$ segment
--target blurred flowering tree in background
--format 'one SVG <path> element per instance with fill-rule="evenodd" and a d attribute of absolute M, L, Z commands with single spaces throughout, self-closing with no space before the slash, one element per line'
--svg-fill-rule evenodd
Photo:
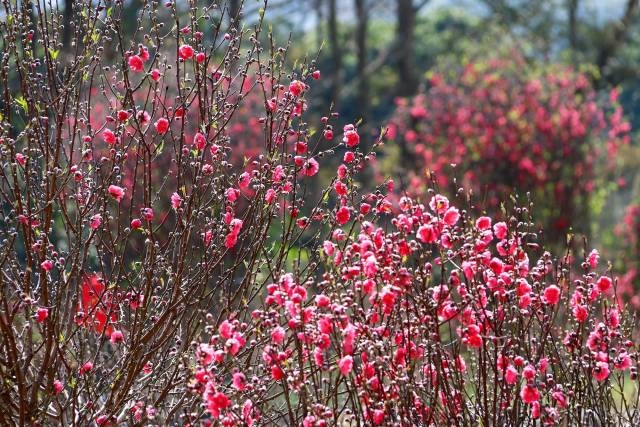
<path fill-rule="evenodd" d="M 479 205 L 492 212 L 499 212 L 501 202 L 511 194 L 527 195 L 534 202 L 535 216 L 541 227 L 548 232 L 551 243 L 564 242 L 569 227 L 589 235 L 590 200 L 600 188 L 615 177 L 620 145 L 628 144 L 630 126 L 624 119 L 614 90 L 607 99 L 598 95 L 585 75 L 561 66 L 548 66 L 539 71 L 527 70 L 526 62 L 514 52 L 510 58 L 483 59 L 458 66 L 447 66 L 432 73 L 428 90 L 411 99 L 399 99 L 396 113 L 391 117 L 388 136 L 401 148 L 399 164 L 410 173 L 405 176 L 407 191 L 415 195 L 422 193 L 430 183 L 427 177 L 433 172 L 440 187 L 457 189 L 451 180 L 458 176 L 457 185 L 472 190 Z"/>

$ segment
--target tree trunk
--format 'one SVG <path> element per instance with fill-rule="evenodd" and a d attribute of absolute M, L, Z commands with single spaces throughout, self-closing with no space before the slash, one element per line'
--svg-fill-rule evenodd
<path fill-rule="evenodd" d="M 571 57 L 572 65 L 576 66 L 577 64 L 577 20 L 578 0 L 568 0 L 568 35 Z"/>
<path fill-rule="evenodd" d="M 397 32 L 399 41 L 397 66 L 399 79 L 397 93 L 400 96 L 409 96 L 415 94 L 418 86 L 418 79 L 416 74 L 414 57 L 415 33 L 414 35 L 416 15 L 416 10 L 413 4 L 413 0 L 398 0 L 397 5 Z"/>
<path fill-rule="evenodd" d="M 71 24 L 73 17 L 73 0 L 64 0 L 63 27 L 63 47 L 66 51 L 70 51 L 71 47 L 71 37 L 72 33 Z"/>
<path fill-rule="evenodd" d="M 355 6 L 357 22 L 356 34 L 357 62 L 358 91 L 357 95 L 358 107 L 362 118 L 366 120 L 369 112 L 370 99 L 369 88 L 369 78 L 366 72 L 367 60 L 367 38 L 369 14 L 366 0 L 355 0 Z"/>
<path fill-rule="evenodd" d="M 316 36 L 318 44 L 317 45 L 317 51 L 320 52 L 322 48 L 322 45 L 325 39 L 323 21 L 324 23 L 323 0 L 314 0 L 314 10 L 318 24 L 316 30 Z"/>
<path fill-rule="evenodd" d="M 342 50 L 339 43 L 338 27 L 337 22 L 337 11 L 336 0 L 329 0 L 328 34 L 332 60 L 331 73 L 331 98 L 334 104 L 334 109 L 338 109 L 341 87 L 342 65 Z"/>
<path fill-rule="evenodd" d="M 241 0 L 228 0 L 228 7 L 229 19 L 230 25 L 238 29 L 240 28 L 240 18 L 241 4 Z"/>

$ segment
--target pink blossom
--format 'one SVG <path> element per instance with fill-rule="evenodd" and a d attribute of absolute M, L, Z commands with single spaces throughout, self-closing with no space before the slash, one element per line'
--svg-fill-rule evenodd
<path fill-rule="evenodd" d="M 197 63 L 201 63 L 205 61 L 206 57 L 206 56 L 204 52 L 200 52 L 196 54 L 196 61 Z"/>
<path fill-rule="evenodd" d="M 276 193 L 274 189 L 270 188 L 266 190 L 265 197 L 265 201 L 267 204 L 271 204 L 275 198 Z"/>
<path fill-rule="evenodd" d="M 444 214 L 443 219 L 443 221 L 446 225 L 453 226 L 457 223 L 460 217 L 460 215 L 458 209 L 454 207 L 450 207 Z"/>
<path fill-rule="evenodd" d="M 539 419 L 540 417 L 540 409 L 541 411 L 540 402 L 538 401 L 536 401 L 531 404 L 531 415 L 533 419 Z"/>
<path fill-rule="evenodd" d="M 141 209 L 141 213 L 143 217 L 146 221 L 151 221 L 153 220 L 155 215 L 153 209 L 149 207 L 146 207 Z"/>
<path fill-rule="evenodd" d="M 83 375 L 89 372 L 93 369 L 93 364 L 91 361 L 87 361 L 80 367 L 79 371 L 80 375 Z"/>
<path fill-rule="evenodd" d="M 198 150 L 202 150 L 205 148 L 206 144 L 206 139 L 205 135 L 199 132 L 197 132 L 194 136 L 193 140 L 193 144 Z"/>
<path fill-rule="evenodd" d="M 343 161 L 346 163 L 350 163 L 354 161 L 355 159 L 355 155 L 352 151 L 348 151 L 344 153 Z"/>
<path fill-rule="evenodd" d="M 528 364 L 523 370 L 522 376 L 527 380 L 532 380 L 536 375 L 536 370 L 534 366 L 530 364 Z"/>
<path fill-rule="evenodd" d="M 36 312 L 36 316 L 35 316 L 38 323 L 44 323 L 47 318 L 48 318 L 49 312 L 48 308 L 44 307 L 39 307 Z"/>
<path fill-rule="evenodd" d="M 96 420 L 96 424 L 99 426 L 105 425 L 108 422 L 109 418 L 107 415 L 102 414 L 102 415 L 97 416 L 95 420 Z"/>
<path fill-rule="evenodd" d="M 343 225 L 347 223 L 349 221 L 350 217 L 350 212 L 348 207 L 344 206 L 341 206 L 336 213 L 336 220 L 339 225 Z"/>
<path fill-rule="evenodd" d="M 299 96 L 306 88 L 305 84 L 302 82 L 298 80 L 294 80 L 290 83 L 289 88 L 289 92 L 295 97 Z"/>
<path fill-rule="evenodd" d="M 619 355 L 615 357 L 613 361 L 614 365 L 615 368 L 619 370 L 623 370 L 627 369 L 631 367 L 632 363 L 631 357 L 629 355 L 626 351 L 622 351 Z"/>
<path fill-rule="evenodd" d="M 347 147 L 352 148 L 358 145 L 360 141 L 360 138 L 355 128 L 352 124 L 344 125 L 344 134 L 343 141 Z"/>
<path fill-rule="evenodd" d="M 596 365 L 593 370 L 593 377 L 598 381 L 603 381 L 607 379 L 610 373 L 609 365 L 608 363 L 603 361 L 598 361 Z"/>
<path fill-rule="evenodd" d="M 551 285 L 544 289 L 543 294 L 544 301 L 548 304 L 553 305 L 557 304 L 559 302 L 561 291 L 559 287 L 555 285 Z"/>
<path fill-rule="evenodd" d="M 279 326 L 274 328 L 271 332 L 271 340 L 273 344 L 279 345 L 283 343 L 286 334 L 284 329 Z"/>
<path fill-rule="evenodd" d="M 64 387 L 63 383 L 59 380 L 55 379 L 53 383 L 54 392 L 55 394 L 59 394 L 63 391 Z"/>
<path fill-rule="evenodd" d="M 597 267 L 599 260 L 599 252 L 595 249 L 593 249 L 588 256 L 587 261 L 592 269 L 594 269 Z"/>
<path fill-rule="evenodd" d="M 246 384 L 246 377 L 243 373 L 239 372 L 237 372 L 233 374 L 232 379 L 233 386 L 236 390 L 241 391 L 245 390 Z"/>
<path fill-rule="evenodd" d="M 41 263 L 41 268 L 47 272 L 51 271 L 54 265 L 53 261 L 52 261 L 48 259 Z"/>
<path fill-rule="evenodd" d="M 178 210 L 180 207 L 183 201 L 182 197 L 176 192 L 174 192 L 171 197 L 171 204 L 174 210 Z"/>
<path fill-rule="evenodd" d="M 282 165 L 277 165 L 273 171 L 273 181 L 276 182 L 281 182 L 286 176 L 284 169 Z"/>
<path fill-rule="evenodd" d="M 225 246 L 228 250 L 229 249 L 233 248 L 236 244 L 237 243 L 238 235 L 233 233 L 230 233 L 225 236 Z"/>
<path fill-rule="evenodd" d="M 424 243 L 430 244 L 431 243 L 435 243 L 437 240 L 437 233 L 432 224 L 424 224 L 418 228 L 417 232 L 416 232 L 418 239 Z"/>
<path fill-rule="evenodd" d="M 441 215 L 445 213 L 449 207 L 449 200 L 444 196 L 439 194 L 435 194 L 431 199 L 429 203 L 431 210 Z"/>
<path fill-rule="evenodd" d="M 312 157 L 313 158 L 309 158 L 304 164 L 303 167 L 303 171 L 305 175 L 309 176 L 313 176 L 317 174 L 319 170 L 319 165 L 317 161 Z"/>
<path fill-rule="evenodd" d="M 129 118 L 129 114 L 127 111 L 123 110 L 119 110 L 117 113 L 118 120 L 123 122 L 128 120 Z"/>
<path fill-rule="evenodd" d="M 247 399 L 244 403 L 242 407 L 242 410 L 243 418 L 247 426 L 247 427 L 251 427 L 253 426 L 255 421 L 253 417 L 251 416 L 253 411 L 253 402 L 249 399 Z"/>
<path fill-rule="evenodd" d="M 99 228 L 102 222 L 102 216 L 99 214 L 94 214 L 90 219 L 90 223 L 89 221 L 90 228 L 95 229 Z"/>
<path fill-rule="evenodd" d="M 21 153 L 16 153 L 15 158 L 16 156 L 16 160 L 21 166 L 25 166 L 27 157 Z"/>
<path fill-rule="evenodd" d="M 272 377 L 275 381 L 279 381 L 283 379 L 285 375 L 284 371 L 278 366 L 274 364 L 271 368 L 271 373 Z"/>
<path fill-rule="evenodd" d="M 142 59 L 139 55 L 133 55 L 129 57 L 128 62 L 129 67 L 131 71 L 136 72 L 138 73 L 143 71 L 144 65 L 144 63 Z"/>
<path fill-rule="evenodd" d="M 337 172 L 337 174 L 338 178 L 342 180 L 346 177 L 348 170 L 347 171 L 347 166 L 343 164 L 342 164 L 338 167 Z"/>
<path fill-rule="evenodd" d="M 331 242 L 326 240 L 323 244 L 323 250 L 326 256 L 330 257 L 333 256 L 336 246 L 335 244 Z"/>
<path fill-rule="evenodd" d="M 342 374 L 342 375 L 346 376 L 352 371 L 353 365 L 353 359 L 351 355 L 346 355 L 339 360 L 338 365 L 339 369 Z"/>
<path fill-rule="evenodd" d="M 112 197 L 119 203 L 120 203 L 124 195 L 125 191 L 123 188 L 115 185 L 111 185 L 108 187 L 108 191 L 111 196 Z"/>
<path fill-rule="evenodd" d="M 380 409 L 377 409 L 373 411 L 372 418 L 374 425 L 380 425 L 384 422 L 385 414 L 384 410 Z"/>
<path fill-rule="evenodd" d="M 183 60 L 187 60 L 193 57 L 194 53 L 195 52 L 193 47 L 187 44 L 179 46 L 179 57 Z"/>
<path fill-rule="evenodd" d="M 202 343 L 197 347 L 196 354 L 200 359 L 204 365 L 208 365 L 214 362 L 215 352 L 214 354 L 214 349 L 210 344 Z"/>
<path fill-rule="evenodd" d="M 136 115 L 136 119 L 140 122 L 141 125 L 145 125 L 146 124 L 150 121 L 151 117 L 147 111 L 141 110 L 143 111 L 138 111 Z"/>
<path fill-rule="evenodd" d="M 169 126 L 169 122 L 166 118 L 162 117 L 156 121 L 154 125 L 156 130 L 158 134 L 162 135 L 166 133 L 168 130 Z"/>
<path fill-rule="evenodd" d="M 315 302 L 318 307 L 324 308 L 329 307 L 331 301 L 330 298 L 323 294 L 320 294 L 315 297 Z"/>
<path fill-rule="evenodd" d="M 149 60 L 150 56 L 148 50 L 148 48 L 144 46 L 141 46 L 139 49 L 139 54 L 141 58 L 145 61 Z"/>
<path fill-rule="evenodd" d="M 223 393 L 219 391 L 207 395 L 207 408 L 214 414 L 219 414 L 223 410 L 227 408 L 231 404 L 231 400 Z"/>
<path fill-rule="evenodd" d="M 567 406 L 568 402 L 567 403 L 567 398 L 563 391 L 559 390 L 557 390 L 551 393 L 551 394 L 553 398 L 557 403 L 560 408 L 564 408 Z"/>
<path fill-rule="evenodd" d="M 141 219 L 137 218 L 132 219 L 132 220 L 130 225 L 132 229 L 139 229 L 142 225 Z"/>
<path fill-rule="evenodd" d="M 612 286 L 612 281 L 610 277 L 606 276 L 601 276 L 597 281 L 596 283 L 597 287 L 600 292 L 605 292 L 609 290 Z"/>
<path fill-rule="evenodd" d="M 475 225 L 477 229 L 482 231 L 491 228 L 491 218 L 490 218 L 486 216 L 480 216 L 476 221 Z"/>
<path fill-rule="evenodd" d="M 516 368 L 512 365 L 509 365 L 506 369 L 504 374 L 505 378 L 505 382 L 510 385 L 512 385 L 516 383 L 518 376 L 518 372 Z"/>
<path fill-rule="evenodd" d="M 301 154 L 302 155 L 306 153 L 308 147 L 306 142 L 302 141 L 297 141 L 295 144 L 295 150 L 297 154 Z"/>
<path fill-rule="evenodd" d="M 151 71 L 151 78 L 156 82 L 158 82 L 160 78 L 161 74 L 159 70 L 156 68 Z"/>
<path fill-rule="evenodd" d="M 124 341 L 124 336 L 122 332 L 118 330 L 115 330 L 111 333 L 110 338 L 110 342 L 115 345 L 123 341 Z"/>
<path fill-rule="evenodd" d="M 116 136 L 115 136 L 114 132 L 109 129 L 105 129 L 102 134 L 103 135 L 103 139 L 107 144 L 112 145 L 116 144 L 117 140 Z"/>
<path fill-rule="evenodd" d="M 235 202 L 240 194 L 240 190 L 233 188 L 228 188 L 225 193 L 228 202 L 232 203 Z"/>
<path fill-rule="evenodd" d="M 219 334 L 225 339 L 231 338 L 232 334 L 234 330 L 234 326 L 228 320 L 224 320 L 220 325 L 218 329 Z"/>
<path fill-rule="evenodd" d="M 493 227 L 494 233 L 497 239 L 502 239 L 506 238 L 508 230 L 507 225 L 505 222 L 497 222 Z"/>
<path fill-rule="evenodd" d="M 524 384 L 520 392 L 520 396 L 523 402 L 527 404 L 531 404 L 535 402 L 538 402 L 540 398 L 540 394 L 538 390 L 535 386 L 528 384 Z"/>
<path fill-rule="evenodd" d="M 232 233 L 238 235 L 241 230 L 243 226 L 243 222 L 242 220 L 238 218 L 234 218 L 229 223 L 231 230 Z"/>
<path fill-rule="evenodd" d="M 348 192 L 348 188 L 346 184 L 345 184 L 341 181 L 336 181 L 334 184 L 334 189 L 338 195 L 343 196 L 345 196 Z"/>
<path fill-rule="evenodd" d="M 241 189 L 246 189 L 248 188 L 251 181 L 251 177 L 249 173 L 247 172 L 243 172 L 240 176 L 238 180 L 238 184 Z"/>

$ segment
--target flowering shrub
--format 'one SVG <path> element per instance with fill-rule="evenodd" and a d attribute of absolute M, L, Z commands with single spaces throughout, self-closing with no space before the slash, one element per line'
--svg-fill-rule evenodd
<path fill-rule="evenodd" d="M 501 201 L 514 194 L 524 196 L 529 193 L 536 203 L 535 219 L 549 231 L 549 239 L 562 241 L 569 226 L 579 227 L 588 223 L 589 195 L 596 187 L 603 173 L 614 171 L 619 146 L 628 141 L 629 124 L 623 119 L 622 109 L 617 103 L 617 92 L 613 91 L 609 101 L 600 100 L 585 75 L 560 67 L 550 67 L 532 75 L 522 71 L 528 68 L 523 59 L 515 55 L 510 59 L 490 59 L 470 63 L 460 69 L 445 69 L 430 78 L 430 90 L 411 99 L 400 99 L 395 113 L 390 122 L 390 137 L 403 146 L 402 164 L 414 172 L 407 187 L 412 194 L 420 194 L 425 188 L 424 172 L 433 172 L 442 188 L 449 188 L 452 172 L 461 178 L 458 183 L 472 190 L 486 207 L 497 213 Z"/>
<path fill-rule="evenodd" d="M 640 243 L 639 239 L 640 231 L 640 206 L 636 203 L 632 202 L 625 208 L 623 217 L 621 223 L 617 225 L 613 231 L 616 241 L 614 248 L 618 263 L 616 266 L 620 267 L 624 266 L 624 273 L 619 280 L 619 289 L 620 293 L 626 296 L 631 304 L 636 310 L 640 309 L 640 297 L 637 292 L 638 282 L 638 270 L 640 266 Z"/>
<path fill-rule="evenodd" d="M 481 424 L 528 425 L 539 419 L 545 425 L 609 424 L 617 421 L 638 422 L 637 394 L 629 395 L 629 384 L 637 385 L 637 351 L 631 336 L 631 321 L 616 302 L 614 280 L 599 267 L 599 254 L 594 250 L 584 258 L 582 275 L 572 276 L 569 256 L 558 260 L 538 247 L 526 220 L 513 216 L 509 222 L 493 222 L 490 217 L 473 218 L 451 205 L 446 198 L 435 193 L 427 206 L 404 197 L 387 230 L 373 223 L 374 211 L 357 219 L 357 232 L 350 223 L 333 231 L 322 247 L 325 269 L 321 276 L 285 273 L 268 285 L 257 308 L 250 312 L 236 312 L 219 323 L 211 322 L 209 339 L 197 344 L 193 389 L 201 393 L 211 418 L 225 425 L 279 424 L 313 426 L 328 425 L 471 425 Z M 518 209 L 517 214 L 525 217 L 526 210 Z"/>
<path fill-rule="evenodd" d="M 310 222 L 330 216 L 324 198 L 315 203 L 305 197 L 305 183 L 318 173 L 323 157 L 333 149 L 320 134 L 313 138 L 301 116 L 308 83 L 320 77 L 312 64 L 302 65 L 293 73 L 284 64 L 287 48 L 262 44 L 262 14 L 251 30 L 224 29 L 224 9 L 213 6 L 182 10 L 183 3 L 149 3 L 142 9 L 133 39 L 123 39 L 122 4 L 95 4 L 88 2 L 74 2 L 74 41 L 65 50 L 59 47 L 61 12 L 37 9 L 35 16 L 25 3 L 3 2 L 1 88 L 0 120 L 2 275 L 0 329 L 0 425 L 54 424 L 189 423 L 198 418 L 198 396 L 185 393 L 191 373 L 191 343 L 201 331 L 201 313 L 213 309 L 218 317 L 250 305 L 265 282 L 290 261 L 292 247 L 302 254 L 303 234 L 311 232 Z M 238 120 L 235 114 L 247 94 L 264 100 L 261 111 L 256 108 L 256 122 L 261 128 L 259 150 L 243 153 L 230 124 Z"/>
<path fill-rule="evenodd" d="M 361 152 L 358 127 L 348 124 L 334 139 L 331 110 L 313 130 L 303 119 L 308 88 L 320 75 L 311 62 L 291 71 L 285 66 L 286 48 L 263 44 L 263 10 L 250 30 L 223 29 L 224 10 L 215 6 L 182 10 L 182 3 L 147 3 L 140 13 L 132 40 L 123 39 L 121 3 L 74 2 L 74 41 L 62 52 L 59 45 L 60 12 L 3 2 L 0 123 L 1 279 L 0 298 L 0 425 L 58 424 L 63 425 L 203 425 L 454 424 L 500 420 L 514 425 L 540 418 L 549 422 L 637 421 L 636 396 L 625 384 L 636 384 L 637 356 L 625 312 L 617 305 L 611 273 L 597 269 L 598 253 L 589 254 L 581 276 L 573 278 L 567 257 L 558 261 L 537 247 L 527 211 L 519 208 L 506 223 L 471 216 L 437 194 L 428 195 L 428 204 L 406 197 L 396 207 L 386 195 L 392 185 L 369 192 L 358 189 L 356 177 L 375 154 Z M 258 150 L 240 155 L 233 126 L 243 99 L 264 99 L 250 106 L 257 116 L 249 131 L 261 126 Z M 346 150 L 330 184 L 316 199 L 305 191 L 337 147 Z"/>

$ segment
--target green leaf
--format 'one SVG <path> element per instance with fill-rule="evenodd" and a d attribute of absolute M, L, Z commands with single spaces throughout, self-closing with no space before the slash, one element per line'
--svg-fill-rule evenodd
<path fill-rule="evenodd" d="M 50 52 L 51 57 L 54 61 L 56 60 L 58 56 L 60 51 L 59 50 L 55 50 L 49 49 L 49 54 Z"/>
<path fill-rule="evenodd" d="M 22 96 L 18 96 L 20 97 L 15 98 L 16 103 L 17 103 L 26 113 L 28 109 L 28 105 L 26 100 Z"/>

